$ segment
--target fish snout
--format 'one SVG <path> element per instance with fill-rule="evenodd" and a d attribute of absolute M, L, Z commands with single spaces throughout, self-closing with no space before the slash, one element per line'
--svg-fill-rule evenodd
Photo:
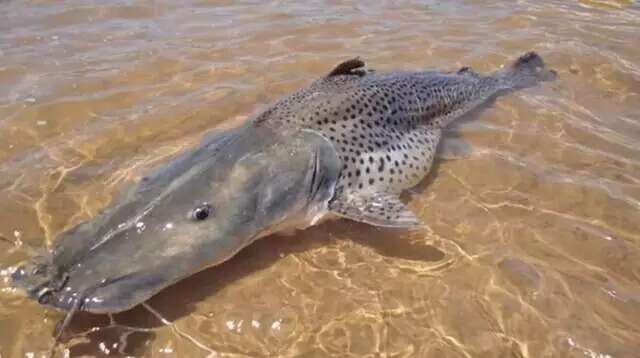
<path fill-rule="evenodd" d="M 63 303 L 69 300 L 65 297 L 70 290 L 65 288 L 69 278 L 69 274 L 65 272 L 61 273 L 51 264 L 44 262 L 44 260 L 35 260 L 34 262 L 22 265 L 15 270 L 11 275 L 11 280 L 14 287 L 22 288 L 26 292 L 27 296 L 35 300 L 40 304 L 64 310 L 69 308 Z"/>
<path fill-rule="evenodd" d="M 33 296 L 40 304 L 45 305 L 53 305 L 57 293 L 61 291 L 65 286 L 69 279 L 69 275 L 67 273 L 63 273 L 59 279 L 55 279 L 49 282 L 44 286 L 40 287 L 36 293 Z"/>

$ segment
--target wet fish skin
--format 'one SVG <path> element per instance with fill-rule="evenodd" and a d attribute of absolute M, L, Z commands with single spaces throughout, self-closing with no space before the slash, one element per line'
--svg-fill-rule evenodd
<path fill-rule="evenodd" d="M 258 121 L 311 129 L 323 135 L 333 143 L 343 163 L 343 167 L 336 188 L 337 192 L 330 206 L 332 212 L 350 219 L 384 227 L 419 228 L 424 224 L 398 199 L 401 192 L 418 184 L 429 172 L 442 136 L 442 130 L 454 120 L 498 95 L 533 86 L 540 82 L 552 80 L 556 77 L 555 72 L 547 69 L 541 57 L 532 51 L 521 56 L 510 65 L 489 75 L 481 75 L 466 66 L 453 74 L 433 71 L 379 73 L 363 70 L 364 62 L 357 58 L 341 63 L 325 77 L 281 100 L 259 117 Z"/>
<path fill-rule="evenodd" d="M 13 275 L 14 284 L 25 289 L 31 297 L 48 306 L 67 311 L 82 300 L 81 310 L 99 313 L 124 311 L 144 301 L 165 287 L 204 268 L 221 263 L 255 240 L 277 230 L 309 226 L 319 214 L 326 212 L 340 168 L 339 160 L 329 141 L 311 131 L 279 129 L 262 126 L 247 125 L 242 128 L 218 134 L 195 150 L 186 153 L 160 169 L 123 196 L 101 215 L 60 235 L 51 253 L 19 268 Z M 210 205 L 210 216 L 204 220 L 198 220 L 192 216 L 195 208 Z"/>
<path fill-rule="evenodd" d="M 452 74 L 429 71 L 380 74 L 363 70 L 364 63 L 358 59 L 346 61 L 309 86 L 285 98 L 242 127 L 209 137 L 203 144 L 173 160 L 116 200 L 106 212 L 60 235 L 51 252 L 17 269 L 12 276 L 14 285 L 24 289 L 42 304 L 72 312 L 82 310 L 99 313 L 123 311 L 141 303 L 162 289 L 205 268 L 221 263 L 255 240 L 271 233 L 306 227 L 331 214 L 383 227 L 418 228 L 424 224 L 398 198 L 402 191 L 415 185 L 429 173 L 444 127 L 460 116 L 497 95 L 528 87 L 555 77 L 538 55 L 529 52 L 502 70 L 483 76 L 466 67 Z M 199 220 L 204 209 L 209 215 Z"/>

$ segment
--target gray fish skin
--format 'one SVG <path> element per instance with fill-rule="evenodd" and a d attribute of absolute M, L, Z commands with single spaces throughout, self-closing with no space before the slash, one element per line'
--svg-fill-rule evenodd
<path fill-rule="evenodd" d="M 320 133 L 333 143 L 343 163 L 343 167 L 331 206 L 332 212 L 350 219 L 380 226 L 405 228 L 420 227 L 421 221 L 399 201 L 399 193 L 419 183 L 429 172 L 444 128 L 455 119 L 500 94 L 532 86 L 539 82 L 555 79 L 555 72 L 546 69 L 543 61 L 537 54 L 530 52 L 517 59 L 511 66 L 485 77 L 467 68 L 463 68 L 455 73 L 425 72 L 402 72 L 379 74 L 362 70 L 364 63 L 358 59 L 343 62 L 324 78 L 282 100 L 262 115 L 258 120 L 311 129 Z"/>
<path fill-rule="evenodd" d="M 250 124 L 242 128 L 214 135 L 198 148 L 179 157 L 150 176 L 120 198 L 103 214 L 60 235 L 50 255 L 36 258 L 30 263 L 17 269 L 12 276 L 14 285 L 24 288 L 31 297 L 46 305 L 66 311 L 77 309 L 98 313 L 123 311 L 143 302 L 162 289 L 185 277 L 226 260 L 253 241 L 270 233 L 293 228 L 303 228 L 313 223 L 318 215 L 325 213 L 340 171 L 340 162 L 331 144 L 318 134 L 304 130 L 277 129 L 262 125 Z M 194 215 L 196 208 L 209 207 L 209 216 L 201 221 Z"/>
<path fill-rule="evenodd" d="M 429 171 L 444 127 L 453 120 L 498 94 L 531 86 L 554 77 L 554 73 L 545 69 L 541 58 L 530 52 L 503 70 L 487 76 L 480 75 L 466 68 L 455 73 L 413 72 L 378 74 L 362 70 L 364 63 L 357 59 L 342 62 L 326 76 L 279 102 L 241 128 L 222 132 L 209 137 L 198 147 L 176 158 L 118 198 L 104 213 L 61 234 L 50 253 L 19 267 L 12 275 L 13 283 L 42 304 L 70 312 L 68 317 L 78 310 L 100 313 L 123 311 L 143 302 L 162 289 L 205 268 L 222 263 L 251 242 L 268 234 L 307 227 L 332 214 L 383 227 L 418 228 L 423 224 L 398 198 L 402 191 L 417 184 Z M 205 218 L 199 216 L 203 209 L 210 214 Z"/>

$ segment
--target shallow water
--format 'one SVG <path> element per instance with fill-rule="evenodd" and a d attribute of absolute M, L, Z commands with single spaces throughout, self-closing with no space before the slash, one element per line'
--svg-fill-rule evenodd
<path fill-rule="evenodd" d="M 343 59 L 359 55 L 377 70 L 436 68 L 449 71 L 468 65 L 481 72 L 494 70 L 527 50 L 537 50 L 559 74 L 559 81 L 499 98 L 491 107 L 452 128 L 449 135 L 463 137 L 475 150 L 466 158 L 438 162 L 427 179 L 406 198 L 431 228 L 415 234 L 381 230 L 345 221 L 327 223 L 289 237 L 270 237 L 253 244 L 227 263 L 198 274 L 166 290 L 148 302 L 157 315 L 142 307 L 113 316 L 77 315 L 59 349 L 68 355 L 193 356 L 265 357 L 269 356 L 576 357 L 638 357 L 640 353 L 640 144 L 640 3 L 630 0 L 537 1 L 457 0 L 356 5 L 339 1 L 267 2 L 255 5 L 223 1 L 154 2 L 132 5 L 127 2 L 0 1 L 0 236 L 0 357 L 46 356 L 52 344 L 52 331 L 63 314 L 42 308 L 8 286 L 8 271 L 34 251 L 50 244 L 58 232 L 96 214 L 122 188 L 151 167 L 195 143 L 210 129 L 243 121 L 283 95 L 309 83 Z"/>

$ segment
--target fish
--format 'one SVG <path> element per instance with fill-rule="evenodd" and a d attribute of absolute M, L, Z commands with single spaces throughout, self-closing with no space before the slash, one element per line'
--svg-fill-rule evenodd
<path fill-rule="evenodd" d="M 539 54 L 528 52 L 507 66 L 485 76 L 467 67 L 451 72 L 429 70 L 380 73 L 367 68 L 360 58 L 346 60 L 306 87 L 281 99 L 237 128 L 218 131 L 206 136 L 198 146 L 180 155 L 142 179 L 115 199 L 103 213 L 60 234 L 50 250 L 17 267 L 12 275 L 12 283 L 42 305 L 67 312 L 63 327 L 76 312 L 110 313 L 128 310 L 144 302 L 165 288 L 199 271 L 222 263 L 256 240 L 272 234 L 304 229 L 327 219 L 342 218 L 381 227 L 418 231 L 426 225 L 399 197 L 404 191 L 417 185 L 430 171 L 445 129 L 454 120 L 499 96 L 555 79 L 556 72 L 547 68 Z"/>

